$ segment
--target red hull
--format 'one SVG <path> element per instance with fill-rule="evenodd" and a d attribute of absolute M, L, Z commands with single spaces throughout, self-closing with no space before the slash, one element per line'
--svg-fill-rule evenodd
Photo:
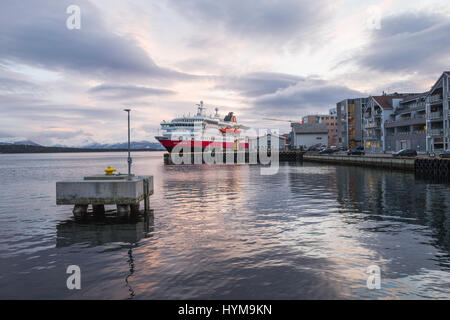
<path fill-rule="evenodd" d="M 234 142 L 220 142 L 206 141 L 179 140 L 157 139 L 170 153 L 174 147 L 178 145 L 182 147 L 189 147 L 193 149 L 196 147 L 200 147 L 203 149 L 207 147 L 220 147 L 221 143 L 222 143 L 222 148 L 227 149 L 234 149 Z M 248 149 L 248 143 L 240 142 L 239 145 L 239 149 Z"/>

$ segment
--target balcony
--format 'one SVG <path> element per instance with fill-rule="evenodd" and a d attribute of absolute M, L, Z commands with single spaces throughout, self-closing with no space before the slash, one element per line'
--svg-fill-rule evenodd
<path fill-rule="evenodd" d="M 371 136 L 366 136 L 365 135 L 364 140 L 369 141 L 377 141 L 381 139 L 381 136 L 379 135 L 373 135 Z"/>
<path fill-rule="evenodd" d="M 425 125 L 426 121 L 425 120 L 425 116 L 423 115 L 416 115 L 416 116 L 410 119 L 389 120 L 385 120 L 385 128 L 391 128 L 403 126 L 417 125 L 421 124 Z"/>
<path fill-rule="evenodd" d="M 443 113 L 439 111 L 435 111 L 437 112 L 430 112 L 428 118 L 430 120 L 439 120 L 443 118 Z"/>
<path fill-rule="evenodd" d="M 443 136 L 444 132 L 444 130 L 442 129 L 431 129 L 427 131 L 430 136 Z"/>
<path fill-rule="evenodd" d="M 429 99 L 429 103 L 432 104 L 438 104 L 442 103 L 442 98 L 440 94 L 435 94 L 437 95 L 433 95 L 428 98 Z"/>

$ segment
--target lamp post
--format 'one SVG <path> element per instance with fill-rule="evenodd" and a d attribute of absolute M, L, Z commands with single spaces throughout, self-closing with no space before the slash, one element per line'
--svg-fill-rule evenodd
<path fill-rule="evenodd" d="M 124 111 L 128 113 L 128 160 L 127 158 L 128 164 L 128 180 L 131 180 L 131 167 L 132 161 L 130 151 L 130 113 L 131 109 L 124 109 Z"/>

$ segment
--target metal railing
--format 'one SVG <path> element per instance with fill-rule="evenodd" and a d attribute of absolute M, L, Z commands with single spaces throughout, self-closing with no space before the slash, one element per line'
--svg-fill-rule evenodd
<path fill-rule="evenodd" d="M 439 111 L 435 111 L 437 112 L 430 112 L 428 118 L 428 119 L 432 120 L 435 119 L 439 119 L 443 117 L 443 113 Z"/>
<path fill-rule="evenodd" d="M 435 103 L 442 102 L 442 96 L 441 98 L 440 94 L 435 94 L 437 95 L 433 95 L 429 97 L 429 103 Z"/>
<path fill-rule="evenodd" d="M 442 129 L 430 129 L 427 131 L 429 135 L 434 136 L 442 136 L 444 134 L 444 130 Z"/>

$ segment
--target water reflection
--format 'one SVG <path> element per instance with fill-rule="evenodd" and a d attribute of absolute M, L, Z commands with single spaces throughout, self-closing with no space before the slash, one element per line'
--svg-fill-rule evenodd
<path fill-rule="evenodd" d="M 450 298 L 449 216 L 450 187 L 418 179 L 411 174 L 364 168 L 303 163 L 281 163 L 279 173 L 272 176 L 261 176 L 259 166 L 207 166 L 163 166 L 162 154 L 136 153 L 134 164 L 136 172 L 155 175 L 155 191 L 150 203 L 156 215 L 130 223 L 119 223 L 106 219 L 87 223 L 71 221 L 71 208 L 54 206 L 54 184 L 57 180 L 102 172 L 105 163 L 126 172 L 126 154 L 24 155 L 6 156 L 6 161 L 0 162 L 1 188 L 0 199 L 0 298 L 141 299 L 249 299 L 419 298 Z M 83 274 L 82 291 L 66 290 L 66 267 L 72 264 L 80 265 Z M 372 264 L 378 264 L 382 271 L 382 290 L 367 290 L 365 269 Z M 15 198 L 18 202 L 10 203 L 9 198 Z"/>
<path fill-rule="evenodd" d="M 394 228 L 394 222 L 399 222 L 416 226 L 429 226 L 432 231 L 433 243 L 446 250 L 450 250 L 450 202 L 448 185 L 442 184 L 430 184 L 415 178 L 414 174 L 406 174 L 402 172 L 379 170 L 367 170 L 363 168 L 352 168 L 337 166 L 335 170 L 338 195 L 337 200 L 342 208 L 355 212 L 365 213 L 361 218 L 366 220 L 379 222 L 367 231 L 384 232 L 390 230 L 384 222 L 393 222 L 389 227 Z"/>
<path fill-rule="evenodd" d="M 62 222 L 57 225 L 56 247 L 59 248 L 82 244 L 87 247 L 93 247 L 102 246 L 113 243 L 122 243 L 128 248 L 126 261 L 129 267 L 129 271 L 124 280 L 129 293 L 128 299 L 133 299 L 136 294 L 130 281 L 135 271 L 135 259 L 133 255 L 133 249 L 137 247 L 139 243 L 142 239 L 152 237 L 154 230 L 154 220 L 153 209 L 146 213 L 142 212 L 134 221 L 123 222 L 113 217 L 106 217 L 99 219 L 92 219 L 88 222 L 83 222 L 72 220 Z M 121 250 L 122 246 L 115 250 Z"/>
<path fill-rule="evenodd" d="M 154 220 L 153 211 L 149 211 L 151 213 L 139 215 L 136 221 L 121 222 L 114 218 L 106 218 L 99 220 L 93 220 L 86 222 L 72 220 L 72 219 L 60 222 L 56 227 L 56 248 L 71 246 L 77 244 L 82 244 L 88 247 L 102 246 L 111 243 L 124 243 L 132 245 L 138 243 L 141 239 L 151 237 L 154 230 Z"/>

